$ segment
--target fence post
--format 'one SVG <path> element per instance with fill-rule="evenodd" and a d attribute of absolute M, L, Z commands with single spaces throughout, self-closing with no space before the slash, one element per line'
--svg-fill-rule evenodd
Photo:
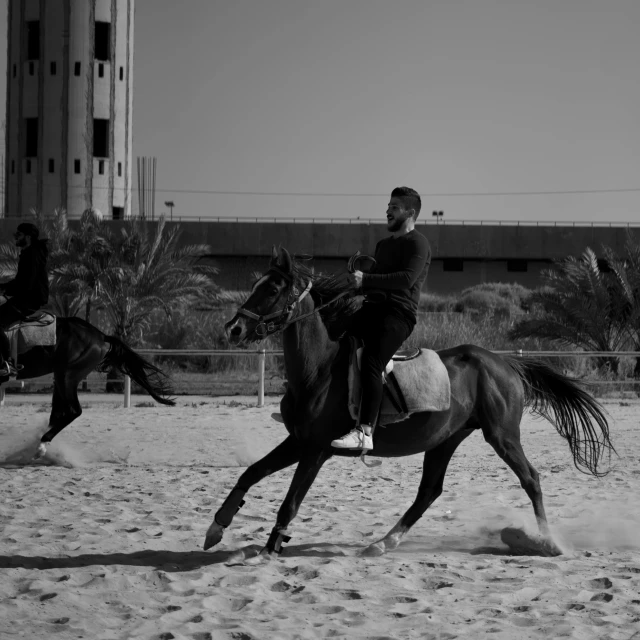
<path fill-rule="evenodd" d="M 125 375 L 124 380 L 124 408 L 130 408 L 131 398 L 131 378 L 127 375 Z"/>
<path fill-rule="evenodd" d="M 266 355 L 264 347 L 263 349 L 259 350 L 259 375 L 258 398 L 258 407 L 264 407 L 264 397 L 265 375 L 265 367 Z"/>

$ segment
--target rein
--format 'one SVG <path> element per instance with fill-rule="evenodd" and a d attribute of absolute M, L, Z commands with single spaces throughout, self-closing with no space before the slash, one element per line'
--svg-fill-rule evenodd
<path fill-rule="evenodd" d="M 317 307 L 312 311 L 296 317 L 292 319 L 291 317 L 296 308 L 300 303 L 309 293 L 314 283 L 310 279 L 304 290 L 300 295 L 299 289 L 293 284 L 293 278 L 288 274 L 274 266 L 267 271 L 275 271 L 285 279 L 291 283 L 292 287 L 286 302 L 282 309 L 266 315 L 260 316 L 246 309 L 242 306 L 238 308 L 236 315 L 244 316 L 258 321 L 255 331 L 260 340 L 278 332 L 283 331 L 289 326 L 316 313 L 325 307 L 335 302 L 349 293 L 349 291 L 343 291 L 332 299 L 324 303 Z M 297 297 L 293 302 L 289 301 L 291 294 Z M 267 322 L 275 318 L 275 321 Z"/>

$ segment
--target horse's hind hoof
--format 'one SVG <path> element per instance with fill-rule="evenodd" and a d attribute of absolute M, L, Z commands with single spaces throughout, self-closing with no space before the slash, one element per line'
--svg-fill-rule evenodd
<path fill-rule="evenodd" d="M 34 460 L 38 460 L 42 458 L 43 458 L 46 453 L 47 449 L 47 447 L 46 443 L 42 442 L 40 442 L 36 451 L 33 458 Z"/>

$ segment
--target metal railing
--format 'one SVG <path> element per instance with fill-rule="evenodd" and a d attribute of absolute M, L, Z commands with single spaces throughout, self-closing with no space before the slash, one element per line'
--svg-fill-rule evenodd
<path fill-rule="evenodd" d="M 551 220 L 547 221 L 533 220 L 487 220 L 459 219 L 423 216 L 417 222 L 418 226 L 493 226 L 560 227 L 622 228 L 640 228 L 640 221 L 565 221 Z M 314 217 L 310 218 L 292 217 L 285 217 L 221 216 L 197 215 L 175 215 L 166 218 L 168 222 L 233 223 L 320 224 L 375 225 L 387 224 L 386 218 L 382 216 L 371 218 L 334 218 Z M 20 221 L 24 221 L 24 217 L 6 216 L 2 219 Z M 46 215 L 44 219 L 53 219 Z M 146 219 L 151 222 L 156 220 Z"/>

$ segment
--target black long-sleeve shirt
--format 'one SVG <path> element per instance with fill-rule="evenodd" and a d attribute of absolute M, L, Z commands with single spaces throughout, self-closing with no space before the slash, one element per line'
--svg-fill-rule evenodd
<path fill-rule="evenodd" d="M 23 248 L 20 254 L 16 278 L 2 285 L 6 294 L 12 297 L 12 304 L 21 309 L 38 309 L 48 302 L 49 292 L 49 286 L 47 268 L 48 248 L 45 241 L 36 241 L 30 246 Z"/>
<path fill-rule="evenodd" d="M 362 287 L 364 292 L 381 291 L 385 293 L 387 306 L 399 311 L 415 324 L 422 285 L 426 279 L 431 259 L 431 251 L 428 239 L 415 229 L 396 238 L 392 236 L 377 242 L 375 253 L 376 263 L 369 273 L 363 274 Z"/>

